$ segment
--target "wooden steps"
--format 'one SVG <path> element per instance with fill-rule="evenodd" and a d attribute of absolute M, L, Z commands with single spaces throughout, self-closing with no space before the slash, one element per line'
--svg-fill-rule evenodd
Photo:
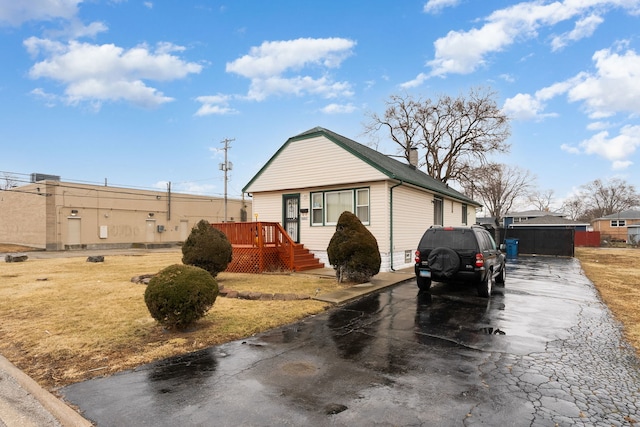
<path fill-rule="evenodd" d="M 294 259 L 293 263 L 294 267 L 294 271 L 302 271 L 315 269 L 324 268 L 324 263 L 322 263 L 307 249 L 301 244 L 296 244 L 294 248 Z"/>

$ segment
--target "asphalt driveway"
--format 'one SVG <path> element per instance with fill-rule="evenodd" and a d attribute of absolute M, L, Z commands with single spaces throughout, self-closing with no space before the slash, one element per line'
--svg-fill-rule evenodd
<path fill-rule="evenodd" d="M 100 426 L 272 426 L 276 425 L 391 426 L 556 426 L 625 426 L 640 422 L 640 363 L 632 348 L 623 340 L 620 329 L 575 260 L 566 258 L 524 257 L 508 263 L 507 283 L 488 300 L 477 297 L 471 287 L 435 284 L 430 296 L 418 297 L 414 281 L 406 282 L 297 323 L 246 339 L 141 367 L 132 371 L 71 385 L 59 391 L 66 401 L 77 406 L 85 417 Z"/>

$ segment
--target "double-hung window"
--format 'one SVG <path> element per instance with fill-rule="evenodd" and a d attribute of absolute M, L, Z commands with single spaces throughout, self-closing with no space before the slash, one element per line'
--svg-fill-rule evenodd
<path fill-rule="evenodd" d="M 337 224 L 339 217 L 345 210 L 354 213 L 364 225 L 369 225 L 370 213 L 369 188 L 363 189 L 352 189 L 311 193 L 312 207 L 312 225 L 316 226 Z"/>
<path fill-rule="evenodd" d="M 625 227 L 626 225 L 626 220 L 611 220 L 610 226 L 613 227 Z"/>

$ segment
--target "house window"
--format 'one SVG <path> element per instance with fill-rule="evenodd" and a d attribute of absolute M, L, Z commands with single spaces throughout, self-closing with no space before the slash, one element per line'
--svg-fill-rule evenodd
<path fill-rule="evenodd" d="M 312 207 L 312 225 L 316 226 L 325 225 L 333 225 L 337 224 L 339 217 L 345 210 L 354 213 L 360 220 L 363 224 L 368 225 L 370 218 L 369 193 L 369 189 L 356 189 L 354 190 L 345 190 L 316 193 L 311 193 Z"/>
<path fill-rule="evenodd" d="M 626 220 L 611 220 L 610 225 L 612 227 L 625 227 L 626 225 Z"/>
<path fill-rule="evenodd" d="M 433 198 L 434 210 L 434 225 L 444 225 L 443 220 L 443 199 L 438 197 Z"/>
<path fill-rule="evenodd" d="M 369 189 L 357 189 L 356 192 L 356 215 L 364 225 L 369 223 Z"/>
<path fill-rule="evenodd" d="M 462 204 L 462 223 L 463 225 L 467 225 L 467 217 L 468 215 L 467 210 L 467 206 L 466 204 Z"/>
<path fill-rule="evenodd" d="M 323 225 L 323 211 L 324 213 L 323 205 L 324 207 L 323 198 L 323 193 L 312 193 L 311 197 L 312 201 L 312 225 Z"/>

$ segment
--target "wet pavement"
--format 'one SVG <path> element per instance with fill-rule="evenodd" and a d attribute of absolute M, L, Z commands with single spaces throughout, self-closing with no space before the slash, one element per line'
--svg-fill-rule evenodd
<path fill-rule="evenodd" d="M 127 372 L 71 385 L 59 390 L 65 401 L 79 408 L 84 417 L 101 426 L 271 426 L 275 425 L 388 426 L 629 426 L 640 421 L 640 364 L 633 349 L 622 339 L 621 330 L 574 258 L 521 257 L 508 263 L 506 287 L 497 289 L 490 301 L 477 297 L 472 287 L 435 284 L 430 295 L 418 297 L 414 280 L 408 281 L 305 320 L 246 339 L 148 365 Z"/>

